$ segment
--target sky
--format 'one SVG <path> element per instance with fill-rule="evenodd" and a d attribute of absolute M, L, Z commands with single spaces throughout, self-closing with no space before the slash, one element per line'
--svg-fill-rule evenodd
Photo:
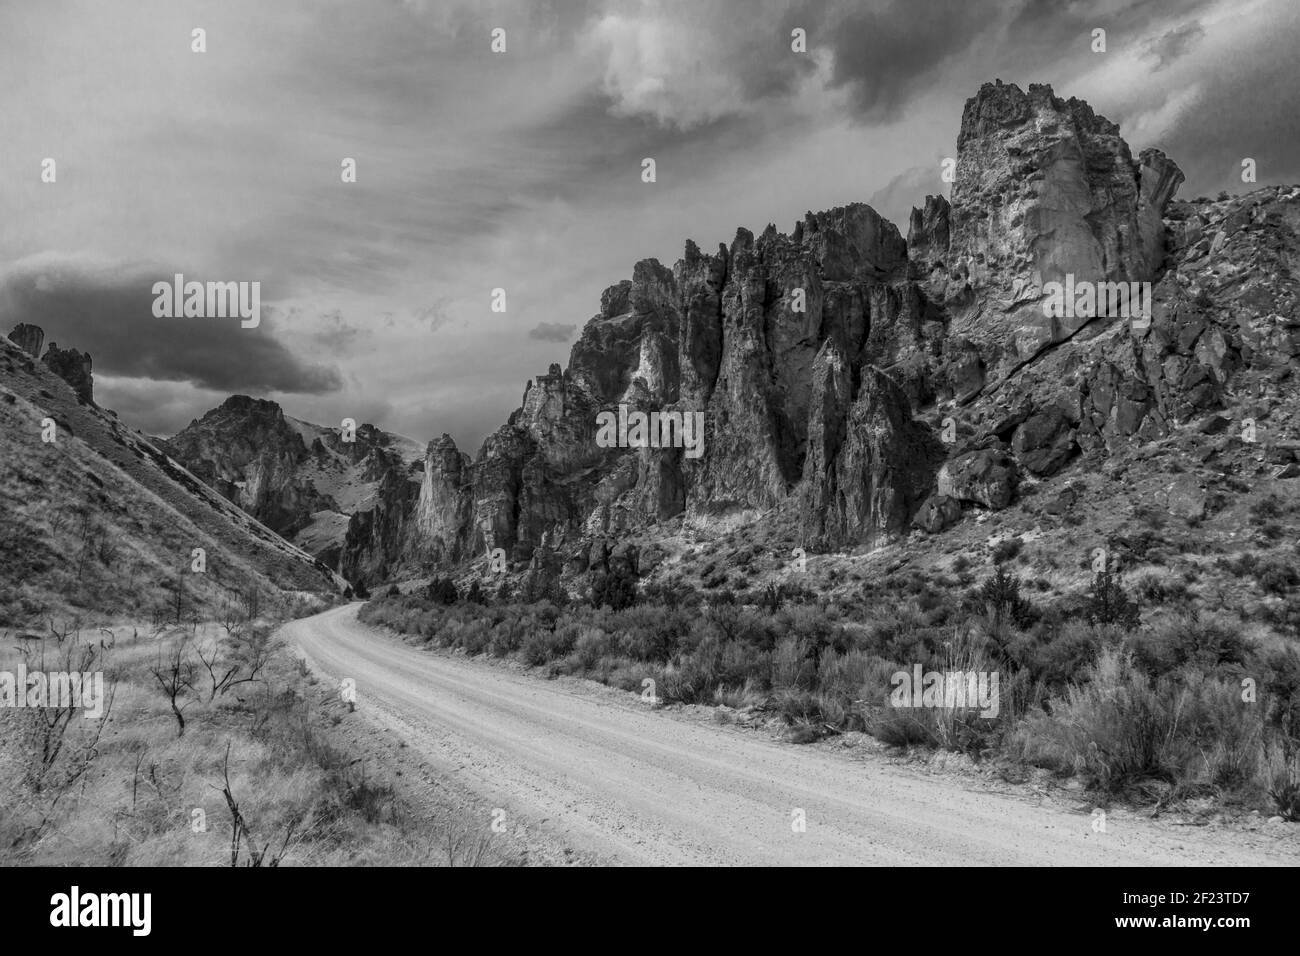
<path fill-rule="evenodd" d="M 345 416 L 426 442 L 448 432 L 470 454 L 519 405 L 527 380 L 566 357 L 605 287 L 630 276 L 636 260 L 676 261 L 689 237 L 706 250 L 772 222 L 787 232 L 805 212 L 866 200 L 906 231 L 908 209 L 947 189 L 939 174 L 954 150 L 963 104 L 984 81 L 1045 82 L 1117 122 L 1132 148 L 1162 147 L 1188 174 L 1182 197 L 1241 191 L 1241 159 L 1255 158 L 1260 184 L 1300 182 L 1300 132 L 1293 95 L 1300 86 L 1300 5 L 1291 0 L 446 0 L 0 0 L 0 332 L 23 320 L 43 326 L 49 340 L 93 355 L 97 401 L 145 432 L 170 435 L 235 392 L 276 399 L 291 416 L 334 426 Z M 179 273 L 190 281 L 261 282 L 262 323 L 245 329 L 236 318 L 155 318 L 153 284 Z M 806 52 L 792 51 L 792 30 L 806 31 Z M 642 182 L 644 158 L 655 159 L 656 182 Z M 493 289 L 505 289 L 505 312 L 492 311 Z M 343 160 L 355 160 L 356 182 L 343 182 Z M 1094 29 L 1106 30 L 1106 51 L 1094 51 Z M 505 52 L 493 51 L 493 30 L 504 30 Z M 54 182 L 43 182 L 44 160 L 54 159 Z M 194 29 L 204 30 L 205 52 L 194 51 Z"/>

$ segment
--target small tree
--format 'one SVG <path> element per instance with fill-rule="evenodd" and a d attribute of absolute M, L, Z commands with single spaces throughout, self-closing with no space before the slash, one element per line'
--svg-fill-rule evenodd
<path fill-rule="evenodd" d="M 195 670 L 193 662 L 188 659 L 184 639 L 177 642 L 173 654 L 164 661 L 160 653 L 158 662 L 149 670 L 168 699 L 173 713 L 178 722 L 178 737 L 183 736 L 185 725 L 183 709 L 179 702 L 180 698 L 193 689 Z"/>
<path fill-rule="evenodd" d="M 1122 587 L 1118 573 L 1103 571 L 1096 574 L 1093 580 L 1085 612 L 1089 623 L 1104 625 L 1117 625 L 1129 630 L 1136 628 L 1140 622 L 1140 611 L 1138 606 L 1126 593 Z"/>
<path fill-rule="evenodd" d="M 465 601 L 478 605 L 483 605 L 487 603 L 486 598 L 482 591 L 479 581 L 476 578 L 471 584 L 465 597 Z"/>
<path fill-rule="evenodd" d="M 627 567 L 620 565 L 605 574 L 598 574 L 593 577 L 591 592 L 591 602 L 593 607 L 598 608 L 607 605 L 616 611 L 635 605 L 636 599 L 636 578 Z"/>
<path fill-rule="evenodd" d="M 998 567 L 993 576 L 986 581 L 979 591 L 979 599 L 997 623 L 1009 623 L 1019 628 L 1028 627 L 1033 621 L 1035 614 L 1032 604 L 1020 594 L 1020 577 L 1011 574 L 1002 567 Z"/>
<path fill-rule="evenodd" d="M 1100 571 L 1092 578 L 1092 587 L 1088 592 L 1088 604 L 1085 610 L 1090 624 L 1117 624 L 1130 632 L 1141 623 L 1141 614 L 1135 601 L 1132 601 L 1119 582 L 1119 575 L 1112 571 Z"/>
<path fill-rule="evenodd" d="M 437 603 L 445 605 L 451 605 L 457 602 L 460 597 L 454 582 L 447 578 L 439 576 L 433 579 L 427 587 L 426 591 L 428 599 Z"/>

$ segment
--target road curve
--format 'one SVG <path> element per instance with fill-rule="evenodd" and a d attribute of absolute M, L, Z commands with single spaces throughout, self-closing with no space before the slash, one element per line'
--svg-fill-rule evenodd
<path fill-rule="evenodd" d="M 1037 803 L 1033 797 L 983 791 L 962 777 L 928 774 L 876 758 L 852 759 L 825 749 L 784 744 L 752 731 L 688 719 L 669 711 L 652 711 L 636 696 L 581 681 L 554 681 L 450 654 L 419 650 L 357 621 L 358 603 L 287 624 L 281 634 L 298 645 L 314 668 L 336 680 L 355 680 L 358 712 L 404 742 L 435 779 L 450 779 L 529 829 L 538 828 L 593 860 L 614 863 L 678 865 L 1295 865 L 1300 859 L 1294 834 L 1284 836 L 1174 825 L 1120 810 L 1109 813 L 1105 833 L 1094 832 L 1091 814 Z"/>

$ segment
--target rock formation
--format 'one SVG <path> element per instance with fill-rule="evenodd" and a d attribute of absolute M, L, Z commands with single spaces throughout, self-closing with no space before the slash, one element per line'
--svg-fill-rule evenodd
<path fill-rule="evenodd" d="M 1233 200 L 1174 202 L 1183 174 L 1160 151 L 1147 148 L 1135 160 L 1116 127 L 1079 100 L 998 82 L 984 85 L 963 111 L 952 200 L 929 196 L 910 216 L 908 238 L 862 203 L 805 215 L 790 232 L 738 230 L 732 242 L 709 254 L 690 241 L 671 268 L 648 258 L 605 292 L 568 358 L 526 384 L 520 405 L 471 458 L 446 435 L 430 444 L 416 469 L 378 444 L 351 452 L 367 462 L 371 493 L 347 509 L 346 531 L 328 557 L 354 582 L 463 565 L 501 548 L 515 571 L 581 573 L 621 566 L 642 574 L 656 562 L 652 536 L 712 532 L 754 522 L 784 519 L 807 550 L 877 548 L 912 534 L 940 535 L 972 510 L 1002 510 L 1039 484 L 1166 434 L 1175 425 L 1220 411 L 1246 388 L 1264 394 L 1300 363 L 1296 284 L 1291 272 L 1300 224 L 1300 190 L 1270 187 Z M 292 479 L 329 448 L 296 442 L 278 410 L 238 410 L 261 425 L 245 444 L 209 441 L 182 453 L 192 468 L 210 460 L 212 479 L 235 483 L 246 506 L 291 524 L 312 508 L 332 506 Z M 1150 311 L 1141 322 L 1110 314 L 1048 314 L 1049 284 L 1150 282 Z M 627 426 L 639 412 L 670 423 L 651 440 Z M 702 445 L 685 443 L 682 424 L 702 416 Z M 1044 497 L 1058 514 L 1073 498 L 1065 485 Z M 621 421 L 618 442 L 601 429 L 605 419 Z"/>
<path fill-rule="evenodd" d="M 1164 426 L 1166 401 L 1212 407 L 1221 377 L 1176 362 L 1166 371 L 1191 387 L 1170 392 L 1151 383 L 1133 339 L 1059 370 L 1049 354 L 1038 369 L 1026 364 L 1079 334 L 1092 320 L 1045 316 L 1043 287 L 1068 275 L 1087 281 L 1160 281 L 1180 237 L 1171 235 L 1163 214 L 1183 176 L 1161 152 L 1148 149 L 1135 161 L 1116 127 L 1078 99 L 1059 100 L 1047 86 L 1019 87 L 988 83 L 967 104 L 958 138 L 958 171 L 951 201 L 931 196 L 912 214 L 908 238 L 862 203 L 807 215 L 786 235 L 770 225 L 757 236 L 745 229 L 711 255 L 690 242 L 672 268 L 646 259 L 606 291 L 563 368 L 555 365 L 526 386 L 522 404 L 471 459 L 446 436 L 429 446 L 418 492 L 404 481 L 389 482 L 373 515 L 354 515 L 340 567 L 376 571 L 452 565 L 501 547 L 519 569 L 560 553 L 570 568 L 591 567 L 592 544 L 647 530 L 754 520 L 773 512 L 796 514 L 802 545 L 813 550 L 879 546 L 919 528 L 937 534 L 970 507 L 999 509 L 1013 501 L 1021 473 L 1048 479 L 1089 449 Z M 680 447 L 603 447 L 596 441 L 598 415 L 620 410 L 704 415 L 703 453 L 695 458 Z M 945 413 L 962 419 L 962 438 L 944 445 L 936 426 Z M 1152 341 L 1176 343 L 1158 315 Z"/>
<path fill-rule="evenodd" d="M 913 213 L 909 239 L 915 273 L 952 314 L 954 331 L 977 338 L 985 345 L 989 367 L 1003 374 L 1049 345 L 1067 339 L 1089 320 L 1081 316 L 1046 317 L 1042 305 L 1045 284 L 1073 276 L 1076 282 L 1156 281 L 1165 260 L 1164 210 L 1184 176 L 1159 150 L 1145 150 L 1135 162 L 1117 127 L 1078 99 L 1060 100 L 1047 85 L 1030 85 L 1027 92 L 999 81 L 985 85 L 966 105 L 958 140 L 958 161 L 951 206 L 941 198 L 928 198 L 925 210 Z"/>
<path fill-rule="evenodd" d="M 19 322 L 8 335 L 8 338 L 22 350 L 34 359 L 39 358 L 44 340 L 44 332 L 39 326 Z"/>
<path fill-rule="evenodd" d="M 93 403 L 93 382 L 91 357 L 88 353 L 80 352 L 75 349 L 61 349 L 56 343 L 51 342 L 42 360 L 49 369 L 70 385 L 80 401 L 86 403 Z"/>
<path fill-rule="evenodd" d="M 408 451 L 400 439 L 365 423 L 357 428 L 353 441 L 344 441 L 340 429 L 330 429 L 289 418 L 275 402 L 236 395 L 160 444 L 191 472 L 273 530 L 294 541 L 329 564 L 337 564 L 351 517 L 358 511 L 369 511 L 390 484 L 402 485 L 409 481 Z"/>

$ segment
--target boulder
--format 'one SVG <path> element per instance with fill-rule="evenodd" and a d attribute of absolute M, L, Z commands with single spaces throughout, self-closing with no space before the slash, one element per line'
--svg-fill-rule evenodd
<path fill-rule="evenodd" d="M 1021 465 L 1027 470 L 1038 476 L 1047 476 L 1057 473 L 1078 451 L 1073 430 L 1066 416 L 1059 408 L 1052 406 L 1031 416 L 1017 428 L 1012 441 L 1012 449 Z"/>
<path fill-rule="evenodd" d="M 913 520 L 913 525 L 931 534 L 938 533 L 960 520 L 962 512 L 960 502 L 952 497 L 936 494 L 929 497 L 923 502 Z"/>
<path fill-rule="evenodd" d="M 968 452 L 957 456 L 944 464 L 937 476 L 937 490 L 939 495 L 977 504 L 990 509 L 997 510 L 1007 507 L 1013 499 L 1016 482 L 1015 463 L 1004 453 L 996 449 L 987 448 Z"/>

